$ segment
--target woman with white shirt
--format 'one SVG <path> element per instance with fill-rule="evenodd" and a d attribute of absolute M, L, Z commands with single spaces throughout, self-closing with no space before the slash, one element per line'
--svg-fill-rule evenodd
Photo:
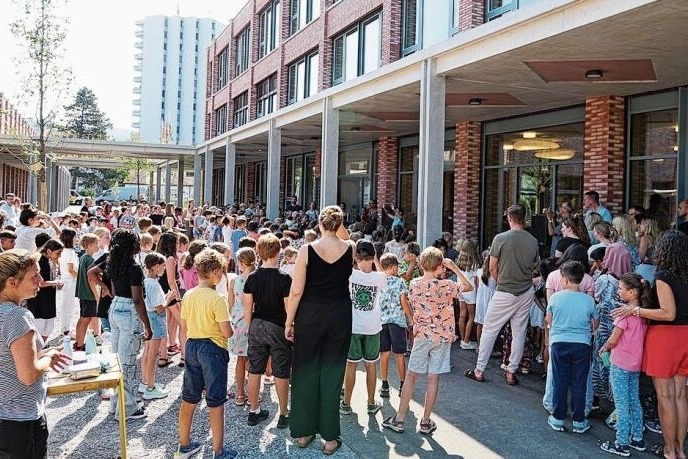
<path fill-rule="evenodd" d="M 24 249 L 30 252 L 35 252 L 37 248 L 35 241 L 35 236 L 41 233 L 46 233 L 51 236 L 59 236 L 61 231 L 57 224 L 46 214 L 40 211 L 27 202 L 23 207 L 19 215 L 19 225 L 15 232 L 16 236 L 15 247 Z M 43 226 L 46 222 L 49 226 Z"/>

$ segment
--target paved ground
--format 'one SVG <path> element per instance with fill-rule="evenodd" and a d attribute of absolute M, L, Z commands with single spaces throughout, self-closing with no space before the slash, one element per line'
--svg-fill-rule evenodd
<path fill-rule="evenodd" d="M 614 457 L 598 450 L 598 442 L 613 439 L 613 432 L 604 425 L 602 413 L 591 417 L 593 428 L 584 435 L 554 432 L 546 425 L 546 413 L 539 404 L 544 385 L 538 373 L 520 377 L 521 385 L 509 387 L 504 382 L 496 360 L 492 360 L 486 375 L 487 383 L 477 383 L 463 377 L 463 371 L 474 364 L 476 353 L 455 347 L 452 355 L 453 371 L 443 377 L 434 418 L 439 427 L 432 437 L 425 437 L 415 432 L 422 411 L 421 407 L 425 386 L 422 378 L 414 394 L 410 412 L 406 419 L 407 432 L 400 434 L 381 428 L 382 418 L 394 414 L 398 401 L 397 390 L 392 391 L 391 399 L 385 400 L 383 409 L 373 418 L 365 413 L 365 382 L 362 368 L 359 372 L 352 402 L 354 414 L 341 417 L 344 445 L 335 457 L 376 459 L 386 457 L 421 458 L 488 458 L 499 457 L 522 458 L 572 458 Z M 108 412 L 108 402 L 101 402 L 96 392 L 49 398 L 47 415 L 50 427 L 49 458 L 116 458 L 119 454 L 118 424 Z M 265 387 L 263 391 L 263 406 L 271 412 L 269 421 L 253 428 L 246 425 L 247 409 L 235 406 L 232 400 L 226 405 L 225 443 L 240 451 L 242 458 L 322 457 L 318 440 L 304 450 L 296 448 L 289 436 L 289 431 L 276 429 L 276 396 L 274 388 Z M 146 402 L 148 419 L 128 422 L 129 458 L 172 458 L 177 442 L 177 420 L 182 370 L 175 365 L 158 371 L 159 378 L 172 392 L 167 399 Z M 200 404 L 194 424 L 194 436 L 204 447 L 198 458 L 211 458 L 212 454 L 206 406 Z M 658 435 L 646 433 L 646 440 L 651 444 L 661 441 Z M 651 457 L 649 453 L 634 452 L 633 457 Z M 232 367 L 229 374 L 232 381 L 234 372 Z"/>

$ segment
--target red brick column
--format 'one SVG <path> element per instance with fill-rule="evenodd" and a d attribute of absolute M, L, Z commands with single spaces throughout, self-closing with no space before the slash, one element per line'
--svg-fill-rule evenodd
<path fill-rule="evenodd" d="M 382 213 L 384 204 L 389 204 L 396 205 L 397 201 L 398 158 L 398 151 L 399 139 L 396 137 L 384 137 L 379 139 L 378 164 L 379 178 L 378 178 L 376 198 L 379 212 Z M 408 212 L 411 209 L 403 209 Z"/>
<path fill-rule="evenodd" d="M 602 203 L 614 214 L 620 213 L 623 208 L 623 189 L 625 165 L 624 156 L 624 131 L 625 127 L 624 104 L 624 98 L 617 96 L 602 96 L 586 100 L 585 114 L 584 155 L 584 166 L 583 191 L 593 190 L 598 192 Z"/>
<path fill-rule="evenodd" d="M 250 198 L 252 201 L 255 197 L 255 162 L 248 162 L 245 166 L 244 198 L 246 204 Z"/>
<path fill-rule="evenodd" d="M 399 59 L 401 55 L 401 35 L 402 27 L 401 23 L 402 9 L 402 2 L 397 0 L 384 0 L 383 4 L 382 27 L 382 39 L 381 64 L 386 65 Z"/>
<path fill-rule="evenodd" d="M 469 238 L 477 242 L 479 234 L 479 205 L 481 162 L 481 123 L 465 121 L 456 125 L 455 151 L 454 184 L 453 238 Z"/>
<path fill-rule="evenodd" d="M 485 13 L 484 8 L 485 0 L 459 0 L 459 31 L 468 30 L 484 23 L 484 17 Z"/>

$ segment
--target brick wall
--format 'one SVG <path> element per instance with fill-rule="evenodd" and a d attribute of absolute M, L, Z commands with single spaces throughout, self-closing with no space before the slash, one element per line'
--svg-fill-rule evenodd
<path fill-rule="evenodd" d="M 603 204 L 614 214 L 622 212 L 624 192 L 623 188 L 625 163 L 624 156 L 624 130 L 625 126 L 624 107 L 624 98 L 617 96 L 602 96 L 586 100 L 585 113 L 585 123 L 584 180 L 583 185 L 584 191 L 591 190 L 597 191 Z"/>
<path fill-rule="evenodd" d="M 378 166 L 379 175 L 378 177 L 376 199 L 377 198 L 379 213 L 383 212 L 382 208 L 384 204 L 397 204 L 398 159 L 398 153 L 399 139 L 396 137 L 384 137 L 379 139 L 378 158 Z"/>
<path fill-rule="evenodd" d="M 468 121 L 456 124 L 455 151 L 454 184 L 453 239 L 468 238 L 477 241 L 479 236 L 479 206 L 481 163 L 481 123 Z"/>
<path fill-rule="evenodd" d="M 382 41 L 381 58 L 382 65 L 386 65 L 399 59 L 401 55 L 401 35 L 402 27 L 401 23 L 402 9 L 402 2 L 397 0 L 384 0 L 384 4 L 383 9 L 385 13 L 382 17 L 382 36 L 386 38 Z"/>
<path fill-rule="evenodd" d="M 3 197 L 8 193 L 13 193 L 24 201 L 27 199 L 28 191 L 28 171 L 12 166 L 3 163 L 2 168 L 2 184 L 0 188 L 1 197 Z"/>
<path fill-rule="evenodd" d="M 459 0 L 459 31 L 468 30 L 484 23 L 484 19 L 485 13 L 484 8 L 485 0 Z"/>
<path fill-rule="evenodd" d="M 246 203 L 249 200 L 253 200 L 255 192 L 255 162 L 249 162 L 245 164 L 245 171 L 244 194 L 244 199 Z"/>

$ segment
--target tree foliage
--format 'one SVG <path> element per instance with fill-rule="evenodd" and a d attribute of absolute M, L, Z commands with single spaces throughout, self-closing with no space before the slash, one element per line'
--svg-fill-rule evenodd
<path fill-rule="evenodd" d="M 81 87 L 78 91 L 72 104 L 64 107 L 65 113 L 65 121 L 63 129 L 69 137 L 80 139 L 86 139 L 107 140 L 107 131 L 113 127 L 106 115 L 102 112 L 98 106 L 97 99 L 93 91 L 85 87 Z"/>
<path fill-rule="evenodd" d="M 89 188 L 98 191 L 121 185 L 125 182 L 128 176 L 128 171 L 121 169 L 100 169 L 75 167 L 70 169 L 70 173 L 72 174 L 72 178 L 78 181 L 81 189 Z"/>

